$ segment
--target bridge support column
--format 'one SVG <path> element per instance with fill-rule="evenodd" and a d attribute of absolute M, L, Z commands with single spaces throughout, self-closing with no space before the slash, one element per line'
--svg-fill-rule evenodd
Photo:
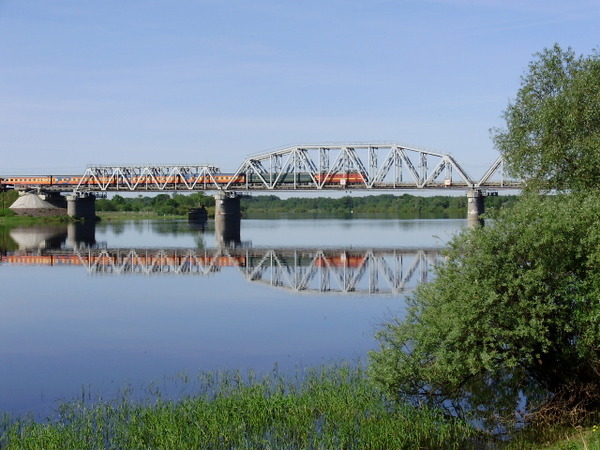
<path fill-rule="evenodd" d="M 67 212 L 68 216 L 88 220 L 96 220 L 96 209 L 95 202 L 96 198 L 94 194 L 89 194 L 81 196 L 76 194 L 67 195 Z"/>
<path fill-rule="evenodd" d="M 232 246 L 236 246 L 240 244 L 241 213 L 240 202 L 240 197 L 235 193 L 223 192 L 215 195 L 215 230 L 216 240 L 219 245 Z"/>
<path fill-rule="evenodd" d="M 469 226 L 474 226 L 482 224 L 482 220 L 480 216 L 484 213 L 484 196 L 482 191 L 478 189 L 473 189 L 467 192 L 468 206 L 467 217 Z"/>

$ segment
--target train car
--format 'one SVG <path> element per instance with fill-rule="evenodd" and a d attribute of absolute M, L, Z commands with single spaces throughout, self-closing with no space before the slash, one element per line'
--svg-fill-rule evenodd
<path fill-rule="evenodd" d="M 347 173 L 336 173 L 327 175 L 327 173 L 315 174 L 315 181 L 319 184 L 344 186 L 364 183 L 364 178 L 359 172 L 349 172 Z M 306 172 L 298 173 L 286 173 L 279 176 L 278 183 L 281 185 L 308 185 L 314 183 L 313 179 L 310 173 Z M 249 184 L 263 184 L 262 180 L 257 174 L 253 172 L 247 175 Z M 268 182 L 276 181 L 277 174 L 266 173 L 260 175 Z"/>
<path fill-rule="evenodd" d="M 281 174 L 278 182 L 283 185 L 304 184 L 309 184 L 313 182 L 313 180 L 310 174 L 306 172 L 294 173 L 289 173 Z M 263 182 L 257 173 L 252 172 L 247 175 L 249 185 L 250 184 L 255 184 L 262 185 Z M 273 182 L 277 178 L 278 174 L 265 173 L 260 175 L 268 182 Z"/>
<path fill-rule="evenodd" d="M 363 266 L 367 258 L 363 255 L 350 255 L 342 254 L 338 256 L 321 256 L 314 262 L 317 267 L 347 268 L 359 268 Z"/>
<path fill-rule="evenodd" d="M 47 186 L 52 184 L 52 176 L 18 176 L 16 177 L 9 177 L 4 179 L 7 185 L 11 185 L 16 187 L 20 187 L 41 186 Z"/>
<path fill-rule="evenodd" d="M 345 173 L 336 173 L 328 175 L 323 173 L 321 174 L 317 174 L 316 178 L 319 183 L 332 184 L 343 186 L 364 183 L 364 178 L 361 173 L 355 172 L 349 172 Z"/>
<path fill-rule="evenodd" d="M 188 175 L 184 176 L 180 175 L 156 176 L 145 175 L 137 177 L 125 178 L 121 176 L 101 176 L 97 177 L 73 175 L 39 176 L 21 176 L 4 178 L 0 180 L 0 186 L 30 187 L 39 186 L 66 186 L 89 185 L 98 185 L 110 187 L 122 186 L 127 183 L 134 185 L 154 184 L 172 186 L 179 186 L 194 183 L 213 183 L 213 179 L 219 184 L 227 184 L 234 178 L 234 174 L 221 173 L 215 174 L 211 177 L 207 176 Z M 235 177 L 235 183 L 245 183 L 245 175 L 242 174 Z"/>

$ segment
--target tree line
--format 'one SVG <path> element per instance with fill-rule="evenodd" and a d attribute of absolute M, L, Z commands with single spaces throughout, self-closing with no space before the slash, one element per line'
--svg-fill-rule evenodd
<path fill-rule="evenodd" d="M 438 196 L 423 197 L 406 194 L 402 195 L 383 194 L 359 197 L 345 196 L 338 198 L 316 197 L 294 197 L 283 199 L 275 195 L 242 195 L 240 201 L 242 213 L 247 215 L 260 214 L 306 214 L 315 215 L 380 214 L 413 217 L 422 217 L 432 215 L 438 217 L 465 217 L 467 205 L 466 195 L 454 196 Z M 139 196 L 131 198 L 116 195 L 110 199 L 97 199 L 96 211 L 146 212 L 161 215 L 174 215 L 185 216 L 191 208 L 205 207 L 210 214 L 214 214 L 214 197 L 202 193 L 182 194 L 176 193 L 171 195 L 161 194 L 154 196 Z M 491 209 L 497 208 L 515 201 L 517 196 L 491 196 L 486 198 L 486 208 Z"/>

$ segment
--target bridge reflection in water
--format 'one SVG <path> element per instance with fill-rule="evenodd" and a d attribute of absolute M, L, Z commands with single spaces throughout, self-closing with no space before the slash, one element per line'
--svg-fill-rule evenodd
<path fill-rule="evenodd" d="M 12 248 L 0 248 L 0 263 L 55 266 L 82 266 L 91 274 L 130 275 L 184 275 L 211 276 L 226 268 L 234 268 L 249 282 L 285 289 L 299 293 L 304 292 L 371 294 L 402 294 L 412 291 L 418 284 L 428 280 L 431 268 L 441 259 L 441 248 L 420 248 L 396 247 L 390 248 L 368 247 L 361 248 L 323 247 L 253 247 L 250 242 L 235 246 L 220 245 L 210 248 L 111 248 L 105 243 L 97 243 L 95 237 L 95 224 L 68 224 L 13 228 L 9 232 Z"/>
<path fill-rule="evenodd" d="M 8 252 L 0 258 L 1 263 L 58 266 L 72 265 L 83 266 L 90 274 L 133 275 L 214 275 L 224 268 L 236 268 L 248 281 L 298 292 L 309 292 L 371 294 L 401 294 L 410 292 L 420 283 L 427 281 L 431 267 L 440 259 L 440 249 L 394 248 L 248 248 L 164 249 L 138 248 L 131 249 L 117 248 L 93 248 L 41 249 Z"/>

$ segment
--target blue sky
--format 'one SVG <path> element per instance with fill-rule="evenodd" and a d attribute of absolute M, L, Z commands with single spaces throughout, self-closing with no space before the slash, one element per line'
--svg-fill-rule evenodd
<path fill-rule="evenodd" d="M 453 155 L 477 179 L 497 157 L 488 129 L 503 125 L 501 114 L 519 87 L 520 78 L 533 54 L 556 43 L 587 55 L 600 44 L 600 0 L 540 1 L 489 0 L 305 0 L 301 1 L 203 0 L 0 0 L 0 174 L 78 174 L 89 164 L 216 164 L 224 171 L 235 171 L 246 156 L 291 145 L 358 142 L 393 142 Z"/>

